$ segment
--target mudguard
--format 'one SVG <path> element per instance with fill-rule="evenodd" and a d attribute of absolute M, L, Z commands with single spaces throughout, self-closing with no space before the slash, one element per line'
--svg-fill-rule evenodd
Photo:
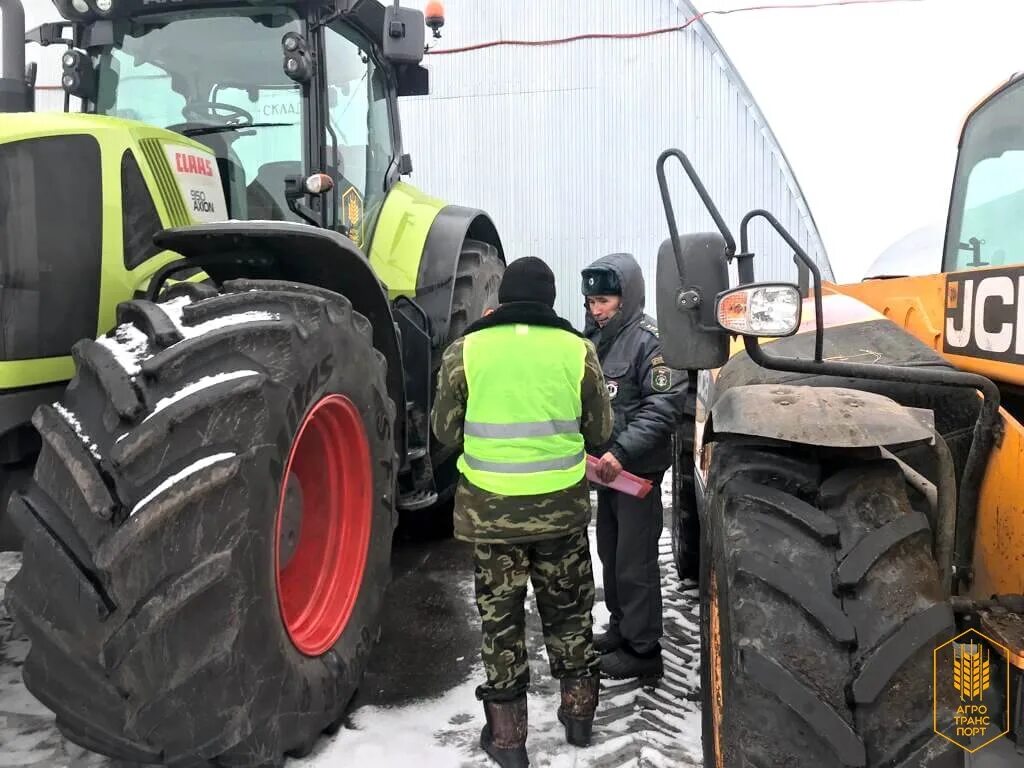
<path fill-rule="evenodd" d="M 473 239 L 493 245 L 498 251 L 500 258 L 505 261 L 502 245 L 494 223 L 487 214 L 480 210 L 453 205 L 449 205 L 440 211 L 434 221 L 427 236 L 417 279 L 417 301 L 430 318 L 436 341 L 447 342 L 457 268 L 462 247 L 465 239 Z"/>
<path fill-rule="evenodd" d="M 774 439 L 796 444 L 843 448 L 861 448 L 904 445 L 933 439 L 934 419 L 930 410 L 904 407 L 885 395 L 839 387 L 796 386 L 779 384 L 753 384 L 734 387 L 724 392 L 712 408 L 709 428 L 705 435 L 742 435 Z"/>
<path fill-rule="evenodd" d="M 504 263 L 505 258 L 500 238 L 492 219 L 482 210 L 446 204 L 405 182 L 399 182 L 392 187 L 381 211 L 369 248 L 369 261 L 375 273 L 385 285 L 390 300 L 405 296 L 416 301 L 430 319 L 434 346 L 444 346 L 447 341 L 456 273 L 463 243 L 468 238 L 494 245 Z"/>
<path fill-rule="evenodd" d="M 345 295 L 356 310 L 368 318 L 373 329 L 375 347 L 388 358 L 387 382 L 389 394 L 396 405 L 396 449 L 401 457 L 405 455 L 406 439 L 404 368 L 394 319 L 386 292 L 367 260 L 350 239 L 334 231 L 288 222 L 228 222 L 168 229 L 153 238 L 159 247 L 179 253 L 196 266 L 201 267 L 216 283 L 235 278 L 260 279 L 298 282 L 321 287 Z"/>

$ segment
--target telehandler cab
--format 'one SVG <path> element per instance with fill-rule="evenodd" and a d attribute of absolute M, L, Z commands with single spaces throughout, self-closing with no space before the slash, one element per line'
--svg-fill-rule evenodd
<path fill-rule="evenodd" d="M 22 566 L 6 590 L 6 606 L 32 643 L 23 674 L 28 689 L 56 713 L 58 727 L 71 741 L 115 758 L 168 765 L 281 766 L 285 756 L 307 753 L 322 731 L 337 728 L 379 634 L 379 620 L 398 510 L 427 515 L 451 498 L 456 454 L 431 440 L 427 419 L 443 348 L 495 302 L 504 262 L 501 240 L 488 214 L 430 198 L 401 179 L 412 170 L 398 122 L 398 98 L 426 94 L 425 23 L 437 30 L 445 21 L 433 2 L 431 15 L 374 0 L 53 0 L 63 20 L 26 32 L 20 0 L 2 0 L 0 96 L 0 453 L 5 547 L 22 549 Z M 33 113 L 35 67 L 25 68 L 24 42 L 60 47 L 66 113 Z"/>
<path fill-rule="evenodd" d="M 688 158 L 668 149 L 656 164 L 670 232 L 658 255 L 658 316 L 667 364 L 691 371 L 690 417 L 678 437 L 673 533 L 678 567 L 691 575 L 700 566 L 704 765 L 725 768 L 748 766 L 919 768 L 960 765 L 976 751 L 986 766 L 1017 766 L 1024 760 L 1024 404 L 1024 77 L 1017 75 L 980 103 L 964 122 L 940 273 L 925 277 L 891 276 L 850 285 L 826 284 L 804 250 L 767 210 L 751 211 L 741 223 L 739 248 Z M 719 231 L 679 237 L 665 180 L 665 163 L 673 157 L 681 161 Z M 750 226 L 760 218 L 773 226 L 795 252 L 797 283 L 755 283 L 755 256 L 748 247 Z M 735 260 L 740 284 L 730 289 L 727 264 Z"/>

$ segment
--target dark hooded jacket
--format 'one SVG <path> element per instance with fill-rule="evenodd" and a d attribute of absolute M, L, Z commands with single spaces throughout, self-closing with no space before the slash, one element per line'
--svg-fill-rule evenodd
<path fill-rule="evenodd" d="M 620 311 L 601 329 L 587 310 L 584 335 L 595 344 L 608 387 L 614 413 L 614 425 L 611 439 L 596 452 L 597 457 L 610 450 L 627 471 L 643 475 L 663 472 L 672 464 L 671 437 L 681 419 L 688 380 L 686 372 L 669 368 L 664 364 L 657 328 L 652 318 L 645 314 L 645 284 L 641 268 L 630 254 L 610 254 L 592 263 L 587 269 L 608 268 L 617 274 L 622 291 Z"/>

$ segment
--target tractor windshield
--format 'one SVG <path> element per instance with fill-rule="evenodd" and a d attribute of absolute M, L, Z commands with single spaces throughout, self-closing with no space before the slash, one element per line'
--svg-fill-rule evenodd
<path fill-rule="evenodd" d="M 209 146 L 217 155 L 231 218 L 243 220 L 302 220 L 288 208 L 284 180 L 289 176 L 324 171 L 336 178 L 331 225 L 345 224 L 357 240 L 384 195 L 384 180 L 393 157 L 387 94 L 373 61 L 350 29 L 342 26 L 324 29 L 326 107 L 316 130 L 309 130 L 310 112 L 303 88 L 284 73 L 282 38 L 288 31 L 306 35 L 305 24 L 294 8 L 264 6 L 148 15 L 130 22 L 117 22 L 114 45 L 92 49 L 97 75 L 97 96 L 89 111 L 141 121 L 181 133 Z"/>
<path fill-rule="evenodd" d="M 944 271 L 959 271 L 979 267 L 1024 264 L 1024 120 L 1024 80 L 1020 80 L 980 107 L 970 119 L 965 129 L 953 187 L 953 198 L 944 258 Z"/>

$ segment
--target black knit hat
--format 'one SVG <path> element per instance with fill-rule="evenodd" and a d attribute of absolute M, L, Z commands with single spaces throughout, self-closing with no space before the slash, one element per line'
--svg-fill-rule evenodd
<path fill-rule="evenodd" d="M 520 302 L 525 301 L 538 302 L 553 308 L 556 295 L 555 276 L 549 266 L 542 260 L 536 257 L 524 257 L 512 261 L 505 270 L 499 289 L 498 298 L 500 303 Z"/>

